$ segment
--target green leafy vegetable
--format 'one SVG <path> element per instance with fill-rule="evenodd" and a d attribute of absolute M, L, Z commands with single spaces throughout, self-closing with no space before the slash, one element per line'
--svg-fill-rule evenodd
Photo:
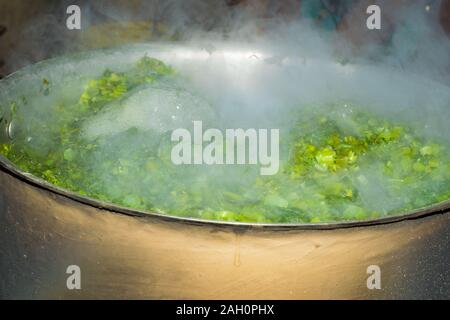
<path fill-rule="evenodd" d="M 39 120 L 29 124 L 33 130 L 49 137 L 50 141 L 28 140 L 27 135 L 19 136 L 11 143 L 0 144 L 0 154 L 8 158 L 22 169 L 56 185 L 84 195 L 136 209 L 204 219 L 247 222 L 316 223 L 335 221 L 369 219 L 402 212 L 450 199 L 450 157 L 448 143 L 419 136 L 414 128 L 378 117 L 357 106 L 314 106 L 296 109 L 291 118 L 296 119 L 290 134 L 283 139 L 282 171 L 275 176 L 261 176 L 248 165 L 229 168 L 225 166 L 211 167 L 194 166 L 181 168 L 170 161 L 171 140 L 165 135 L 158 135 L 132 128 L 106 140 L 101 138 L 91 141 L 86 141 L 80 133 L 82 123 L 97 113 L 112 101 L 121 101 L 130 91 L 141 85 L 158 82 L 169 76 L 177 76 L 172 68 L 151 57 L 144 57 L 126 72 L 107 70 L 98 78 L 88 81 L 82 94 L 71 103 L 57 102 L 52 108 L 55 118 L 44 125 Z M 44 96 L 50 93 L 50 82 L 43 78 L 41 85 Z M 11 108 L 17 121 L 21 118 L 16 102 L 11 102 Z M 230 179 L 234 175 L 240 179 Z"/>

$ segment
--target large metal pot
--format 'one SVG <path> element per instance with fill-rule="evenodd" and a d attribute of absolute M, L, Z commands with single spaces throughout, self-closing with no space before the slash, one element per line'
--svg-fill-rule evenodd
<path fill-rule="evenodd" d="M 85 298 L 278 299 L 321 298 L 450 298 L 450 201 L 408 213 L 369 221 L 330 224 L 274 225 L 225 223 L 173 217 L 131 210 L 77 195 L 49 184 L 20 170 L 4 158 L 0 158 L 0 297 L 5 298 Z M 30 94 L 40 89 L 34 85 L 50 67 L 61 68 L 60 81 L 78 72 L 89 76 L 89 59 L 94 59 L 92 55 L 80 55 L 46 62 L 27 68 L 2 81 L 0 88 L 0 104 L 19 94 Z M 163 45 L 141 45 L 125 49 L 95 53 L 95 63 L 106 65 L 119 64 L 148 53 L 180 68 L 187 65 L 190 69 L 210 59 L 211 50 Z M 450 101 L 449 88 L 428 80 L 417 80 L 412 84 L 411 78 L 391 72 L 387 80 L 397 84 L 400 92 L 420 89 L 432 106 Z M 306 69 L 328 70 L 339 75 L 342 89 L 371 75 L 370 81 L 382 77 L 376 69 L 300 60 Z M 232 64 L 247 64 L 263 54 L 243 50 L 216 48 L 215 54 Z M 69 276 L 66 272 L 69 265 L 78 265 L 81 270 L 81 289 L 69 290 L 66 281 Z M 367 289 L 368 266 L 379 266 L 381 273 L 381 289 Z M 1 139 L 7 139 L 11 116 L 2 109 Z M 448 114 L 430 121 L 443 127 L 442 134 L 448 134 L 445 124 Z M 366 89 L 364 98 L 377 96 Z M 393 100 L 402 98 L 399 93 Z"/>

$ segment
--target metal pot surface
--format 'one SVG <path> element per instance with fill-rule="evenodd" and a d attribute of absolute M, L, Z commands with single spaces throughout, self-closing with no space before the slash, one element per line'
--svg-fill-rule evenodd
<path fill-rule="evenodd" d="M 137 211 L 102 202 L 61 189 L 23 172 L 7 160 L 0 157 L 0 270 L 0 297 L 5 298 L 69 298 L 212 299 L 412 298 L 450 298 L 450 205 L 448 201 L 407 213 L 368 221 L 298 225 L 227 223 L 181 218 Z M 146 53 L 184 70 L 197 68 L 213 55 L 227 62 L 231 69 L 242 64 L 253 66 L 267 62 L 270 55 L 261 51 L 231 47 L 218 48 L 214 50 L 161 44 L 157 45 L 143 45 L 60 58 L 25 68 L 0 82 L 0 103 L 20 94 L 34 94 L 40 89 L 35 84 L 49 68 L 61 68 L 51 81 L 61 81 L 78 73 L 92 76 L 95 72 L 93 66 L 124 65 Z M 403 99 L 405 107 L 419 96 L 429 101 L 427 121 L 440 128 L 440 134 L 449 136 L 448 114 L 433 114 L 432 109 L 450 101 L 450 91 L 446 86 L 419 77 L 363 66 L 345 66 L 300 58 L 289 58 L 282 63 L 304 64 L 305 72 L 323 72 L 336 75 L 341 80 L 336 95 L 351 89 L 355 82 L 368 81 L 363 93 L 354 92 L 356 96 L 375 101 L 380 93 L 370 89 L 371 81 L 385 79 L 397 85 L 390 97 L 393 104 Z M 81 271 L 81 290 L 68 290 L 66 269 L 71 265 L 78 265 Z M 379 266 L 381 273 L 381 289 L 368 289 L 368 267 Z M 11 116 L 5 109 L 1 111 L 0 139 L 9 139 Z M 248 82 L 252 74 L 244 65 L 242 77 L 236 81 Z M 316 83 L 317 91 L 330 86 L 326 79 Z"/>

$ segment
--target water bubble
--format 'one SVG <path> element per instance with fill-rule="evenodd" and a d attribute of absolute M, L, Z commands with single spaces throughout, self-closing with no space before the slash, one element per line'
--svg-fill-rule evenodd
<path fill-rule="evenodd" d="M 7 130 L 7 135 L 9 138 L 9 139 L 13 140 L 15 136 L 16 128 L 16 126 L 14 121 L 11 121 L 7 126 L 6 132 Z"/>
<path fill-rule="evenodd" d="M 105 107 L 106 112 L 102 112 L 84 123 L 83 133 L 89 140 L 101 136 L 111 136 L 134 127 L 144 131 L 151 130 L 155 132 L 161 133 L 178 128 L 189 128 L 192 124 L 192 120 L 200 120 L 207 121 L 213 117 L 213 112 L 210 105 L 202 98 L 186 90 L 173 88 L 162 88 L 148 87 L 133 92 L 119 104 L 109 106 Z"/>

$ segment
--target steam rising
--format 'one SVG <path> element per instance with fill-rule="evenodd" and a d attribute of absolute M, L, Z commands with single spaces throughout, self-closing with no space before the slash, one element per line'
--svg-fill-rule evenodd
<path fill-rule="evenodd" d="M 355 8 L 357 16 L 349 14 L 348 33 L 325 31 L 313 20 L 307 18 L 305 4 L 299 4 L 295 1 L 249 1 L 229 7 L 225 0 L 189 0 L 185 1 L 169 0 L 134 1 L 124 2 L 118 0 L 78 1 L 63 0 L 29 19 L 29 23 L 20 36 L 22 40 L 12 56 L 6 62 L 16 68 L 41 59 L 93 47 L 96 43 L 116 45 L 118 36 L 123 38 L 123 43 L 133 41 L 133 36 L 111 26 L 114 24 L 125 29 L 133 22 L 149 21 L 147 30 L 139 29 L 141 33 L 146 34 L 149 41 L 175 39 L 194 43 L 209 50 L 214 50 L 215 43 L 225 40 L 248 43 L 263 43 L 281 58 L 289 53 L 302 57 L 310 57 L 346 60 L 364 63 L 379 63 L 433 77 L 448 84 L 450 41 L 439 23 L 439 9 L 442 1 L 417 0 L 404 6 L 397 6 L 387 1 L 378 1 L 382 11 L 382 28 L 378 31 L 367 30 L 365 24 L 366 17 L 364 3 L 356 1 L 350 6 Z M 79 4 L 82 11 L 82 30 L 73 32 L 65 29 L 66 7 L 71 4 Z M 348 40 L 354 38 L 359 39 L 357 46 Z M 105 24 L 111 28 L 98 30 L 97 28 Z M 395 29 L 391 26 L 395 21 Z"/>
<path fill-rule="evenodd" d="M 122 48 L 114 53 L 87 54 L 85 61 L 64 60 L 37 73 L 34 81 L 44 74 L 53 85 L 50 96 L 36 98 L 22 115 L 24 126 L 16 135 L 26 143 L 32 142 L 36 153 L 45 156 L 49 137 L 38 130 L 28 133 L 25 128 L 40 128 L 36 123 L 59 122 L 51 107 L 68 97 L 78 96 L 82 89 L 80 84 L 92 77 L 101 75 L 106 67 L 119 71 L 146 54 L 157 58 L 174 67 L 189 83 L 175 88 L 144 86 L 135 90 L 117 106 L 114 102 L 94 118 L 84 123 L 82 131 L 88 141 L 101 138 L 100 148 L 84 163 L 89 172 L 102 172 L 104 162 L 123 159 L 117 170 L 129 170 L 129 175 L 121 179 L 118 173 L 104 172 L 98 183 L 104 185 L 108 196 L 113 198 L 126 189 L 131 194 L 148 192 L 156 208 L 171 213 L 164 194 L 178 201 L 190 196 L 189 188 L 204 194 L 203 206 L 211 208 L 224 197 L 223 190 L 244 189 L 255 192 L 248 182 L 257 178 L 257 169 L 242 167 L 185 167 L 177 172 L 177 180 L 162 178 L 157 159 L 167 157 L 168 153 L 163 142 L 141 136 L 118 141 L 119 134 L 134 129 L 164 133 L 179 127 L 189 127 L 193 120 L 202 120 L 218 128 L 281 128 L 281 140 L 294 126 L 288 110 L 314 105 L 318 108 L 331 103 L 362 105 L 374 113 L 395 121 L 405 122 L 412 126 L 418 135 L 450 143 L 450 41 L 435 19 L 438 3 L 429 11 L 424 10 L 427 1 L 417 1 L 394 17 L 398 25 L 387 43 L 368 43 L 355 47 L 345 34 L 322 30 L 306 19 L 278 16 L 280 8 L 274 5 L 262 16 L 248 6 L 238 5 L 230 8 L 222 1 L 149 1 L 137 11 L 127 11 L 117 2 L 96 1 L 86 6 L 83 32 L 87 32 L 101 20 L 124 24 L 131 20 L 152 19 L 153 40 L 163 36 L 157 25 L 164 25 L 164 39 L 176 38 L 175 44 L 147 44 Z M 408 201 L 389 191 L 389 186 L 374 166 L 362 168 L 363 180 L 351 176 L 366 207 L 384 214 L 401 207 Z M 137 149 L 154 150 L 146 167 L 152 169 L 146 176 L 127 166 L 127 156 Z M 68 51 L 85 49 L 71 39 L 65 46 Z M 139 207 L 143 204 L 131 196 L 123 205 Z M 2 101 L 10 100 L 16 92 L 4 90 Z M 53 37 L 34 33 L 44 44 Z M 18 54 L 17 66 L 23 64 L 28 58 Z M 153 181 L 164 182 L 150 190 Z M 183 185 L 176 192 L 173 184 Z M 281 161 L 286 161 L 287 155 L 283 153 Z"/>

